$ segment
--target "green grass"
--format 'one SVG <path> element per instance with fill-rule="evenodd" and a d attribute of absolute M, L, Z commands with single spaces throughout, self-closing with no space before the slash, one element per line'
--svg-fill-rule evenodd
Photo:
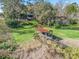
<path fill-rule="evenodd" d="M 70 38 L 75 39 L 79 39 L 79 25 L 71 25 L 67 27 L 62 27 L 65 29 L 60 29 L 50 28 L 48 29 L 53 30 L 53 34 L 61 38 Z"/>
<path fill-rule="evenodd" d="M 67 30 L 59 29 L 53 29 L 54 34 L 62 38 L 67 38 L 78 39 L 79 37 L 79 31 L 77 30 L 73 30 L 65 29 Z"/>
<path fill-rule="evenodd" d="M 26 26 L 22 27 L 24 28 L 19 28 L 13 29 L 13 30 L 12 34 L 17 43 L 21 43 L 31 41 L 33 38 L 33 34 L 35 33 L 35 29 L 34 26 L 28 25 Z M 48 29 L 53 30 L 53 34 L 61 38 L 65 38 L 64 39 L 66 38 L 79 39 L 79 30 L 67 29 L 60 29 L 50 28 Z M 75 27 L 76 29 L 76 26 L 67 26 L 70 28 L 71 27 Z M 78 26 L 77 25 L 77 27 L 78 27 Z"/>
<path fill-rule="evenodd" d="M 24 26 L 26 27 L 22 28 L 13 29 L 13 33 L 12 31 L 13 36 L 17 43 L 20 43 L 27 42 L 33 39 L 33 35 L 35 32 L 35 28 L 34 28 L 31 26 Z"/>
<path fill-rule="evenodd" d="M 38 25 L 37 21 L 33 20 L 34 21 L 24 22 L 22 23 L 26 25 L 23 25 L 23 28 L 18 28 L 12 29 L 12 33 L 13 37 L 17 43 L 21 43 L 31 41 L 34 37 L 35 30 L 34 25 L 35 27 L 37 23 Z"/>

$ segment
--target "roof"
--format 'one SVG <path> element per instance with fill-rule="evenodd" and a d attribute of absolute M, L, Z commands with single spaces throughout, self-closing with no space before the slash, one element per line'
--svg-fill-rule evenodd
<path fill-rule="evenodd" d="M 40 28 L 36 31 L 43 32 L 48 32 L 48 29 L 44 28 Z"/>

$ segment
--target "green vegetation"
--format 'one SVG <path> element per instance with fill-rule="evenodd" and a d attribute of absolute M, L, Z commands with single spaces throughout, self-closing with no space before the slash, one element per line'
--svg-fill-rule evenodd
<path fill-rule="evenodd" d="M 17 43 L 20 43 L 32 40 L 33 39 L 33 35 L 35 31 L 35 28 L 31 26 L 26 26 L 23 28 L 19 28 L 13 29 L 13 33 L 12 31 L 13 35 L 13 36 Z"/>
<path fill-rule="evenodd" d="M 10 32 L 10 28 L 7 28 L 9 27 L 5 24 L 5 20 L 4 19 L 0 19 L 0 59 L 10 59 L 9 54 L 9 52 L 11 52 L 15 50 L 16 49 L 16 45 L 15 41 L 12 37 L 11 33 Z"/>
<path fill-rule="evenodd" d="M 56 35 L 65 39 L 65 38 L 69 38 L 76 39 L 77 38 L 78 40 L 79 36 L 79 31 L 75 30 L 71 30 L 65 29 L 67 30 L 59 29 L 53 29 L 55 35 Z"/>
<path fill-rule="evenodd" d="M 8 49 L 9 51 L 10 47 L 11 49 L 14 43 L 13 41 L 14 41 L 10 32 L 10 27 L 9 29 L 7 25 L 6 27 L 5 21 L 3 19 L 1 20 L 0 18 L 0 49 Z"/>
<path fill-rule="evenodd" d="M 52 44 L 52 47 L 54 47 L 58 53 L 63 54 L 61 55 L 65 58 L 63 59 L 78 59 L 79 57 L 79 48 L 69 47 L 62 48 L 57 44 Z"/>
<path fill-rule="evenodd" d="M 26 24 L 25 26 L 21 28 L 17 28 L 13 29 L 12 33 L 14 38 L 15 39 L 17 43 L 27 42 L 32 40 L 33 38 L 33 36 L 36 30 L 33 24 L 32 26 L 30 25 L 27 26 Z M 79 37 L 79 33 L 78 29 L 76 30 L 77 29 L 73 29 L 73 28 L 77 28 L 79 26 L 77 24 L 76 27 L 74 26 L 76 25 L 72 25 L 70 26 L 64 27 L 64 29 L 59 28 L 61 29 L 52 28 L 48 28 L 49 30 L 53 30 L 53 33 L 51 33 L 57 36 L 63 38 L 67 38 L 78 39 Z M 36 23 L 34 21 L 30 23 Z M 71 29 L 66 29 L 69 28 Z M 74 33 L 74 34 L 73 35 L 73 33 Z"/>
<path fill-rule="evenodd" d="M 68 25 L 70 26 L 65 26 L 64 28 L 64 26 L 61 28 L 50 28 L 48 29 L 53 30 L 53 34 L 57 36 L 65 39 L 66 38 L 79 39 L 79 25 Z"/>
<path fill-rule="evenodd" d="M 55 5 L 54 5 L 49 2 L 45 0 L 26 0 L 28 1 L 22 0 L 0 0 L 0 5 L 2 5 L 3 13 L 3 18 L 5 19 L 0 19 L 0 51 L 1 49 L 5 51 L 7 50 L 12 52 L 16 49 L 16 45 L 15 42 L 19 44 L 23 44 L 25 42 L 31 41 L 34 37 L 34 35 L 36 31 L 35 27 L 40 24 L 44 26 L 48 26 L 46 27 L 50 30 L 53 30 L 52 34 L 64 39 L 69 38 L 71 38 L 75 40 L 75 39 L 79 39 L 79 19 L 78 14 L 79 16 L 79 5 L 76 3 L 65 4 L 65 7 L 63 2 L 59 2 L 63 0 L 61 0 Z M 79 55 L 79 49 L 71 48 L 72 47 L 67 47 L 62 49 L 58 46 L 56 47 L 61 50 L 59 52 L 64 53 L 64 55 L 62 55 L 66 58 L 64 59 L 78 59 Z M 1 56 L 3 57 L 0 57 L 0 59 L 4 59 L 8 57 L 5 56 Z"/>

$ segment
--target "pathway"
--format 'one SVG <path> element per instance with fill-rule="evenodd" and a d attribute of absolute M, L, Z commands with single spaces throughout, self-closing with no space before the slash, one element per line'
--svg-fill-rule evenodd
<path fill-rule="evenodd" d="M 59 42 L 68 46 L 75 47 L 79 48 L 79 39 L 78 41 L 79 38 L 77 39 L 65 38 L 67 39 L 60 40 Z"/>

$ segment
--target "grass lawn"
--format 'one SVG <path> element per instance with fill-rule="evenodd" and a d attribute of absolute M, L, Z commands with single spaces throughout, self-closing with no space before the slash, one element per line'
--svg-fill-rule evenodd
<path fill-rule="evenodd" d="M 35 32 L 35 28 L 33 26 L 27 25 L 29 26 L 24 26 L 23 28 L 19 28 L 13 29 L 13 33 L 12 31 L 13 36 L 17 43 L 21 43 L 31 41 L 33 39 L 33 35 Z M 64 39 L 66 38 L 79 39 L 79 30 L 65 29 L 60 29 L 50 28 L 48 29 L 53 30 L 53 34 L 61 38 L 65 38 Z"/>
<path fill-rule="evenodd" d="M 59 29 L 53 29 L 53 31 L 55 35 L 60 37 L 63 38 L 70 38 L 75 39 L 79 39 L 79 31 L 77 30 L 71 30 L 65 29 L 67 30 Z"/>
<path fill-rule="evenodd" d="M 26 27 L 22 28 L 13 29 L 13 33 L 12 31 L 13 36 L 17 43 L 21 43 L 31 41 L 33 39 L 33 35 L 35 31 L 35 29 L 31 26 L 24 26 Z"/>
<path fill-rule="evenodd" d="M 71 24 L 70 26 L 63 28 L 65 29 L 61 29 L 49 28 L 49 29 L 53 30 L 53 34 L 61 38 L 70 38 L 75 39 L 79 39 L 79 25 L 74 25 L 72 26 Z"/>

